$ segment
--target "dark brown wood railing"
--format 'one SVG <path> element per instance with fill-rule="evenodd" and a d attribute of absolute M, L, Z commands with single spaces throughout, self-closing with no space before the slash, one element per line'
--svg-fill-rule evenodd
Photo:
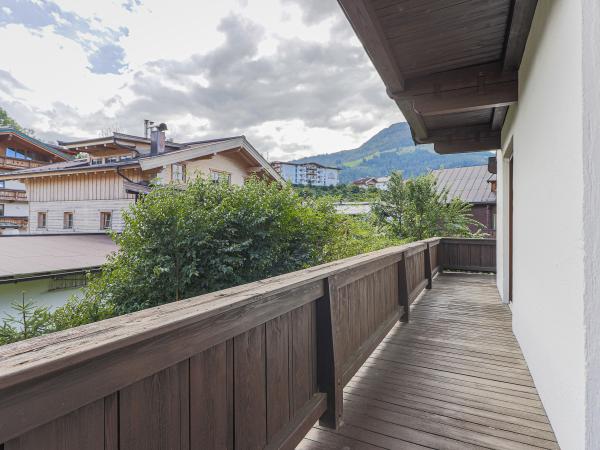
<path fill-rule="evenodd" d="M 49 448 L 74 449 L 128 449 L 293 448 L 318 419 L 324 426 L 337 427 L 343 414 L 342 389 L 398 320 L 408 320 L 408 306 L 430 284 L 434 274 L 443 268 L 445 239 L 433 239 L 375 252 L 197 297 L 10 345 L 0 347 L 0 438 L 5 450 Z"/>
<path fill-rule="evenodd" d="M 452 270 L 486 272 L 496 272 L 496 239 L 454 239 L 444 238 L 442 244 L 442 264 L 445 269 Z"/>

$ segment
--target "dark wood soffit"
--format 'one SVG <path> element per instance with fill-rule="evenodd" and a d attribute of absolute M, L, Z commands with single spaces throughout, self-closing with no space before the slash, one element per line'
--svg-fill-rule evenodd
<path fill-rule="evenodd" d="M 505 18 L 507 25 L 503 46 L 504 50 L 502 60 L 409 78 L 404 75 L 400 69 L 385 32 L 370 0 L 338 0 L 341 6 L 386 86 L 388 95 L 394 100 L 410 125 L 413 138 L 417 143 L 433 143 L 437 153 L 453 153 L 499 149 L 501 145 L 500 133 L 509 106 L 518 100 L 518 71 L 538 0 L 513 0 L 509 15 Z M 478 111 L 488 111 L 491 119 L 475 127 L 471 124 L 444 126 L 444 118 L 452 114 Z M 429 129 L 424 119 L 434 117 L 441 128 Z M 405 0 L 396 0 L 399 7 Z M 459 29 L 463 24 L 455 24 Z"/>

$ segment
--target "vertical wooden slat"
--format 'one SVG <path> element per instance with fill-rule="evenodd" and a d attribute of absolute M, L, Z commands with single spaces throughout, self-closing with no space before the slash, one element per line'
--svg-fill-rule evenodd
<path fill-rule="evenodd" d="M 118 393 L 114 393 L 104 398 L 104 450 L 119 450 L 119 426 L 118 407 L 119 409 L 118 400 Z"/>
<path fill-rule="evenodd" d="M 432 287 L 432 272 L 431 255 L 430 246 L 428 243 L 424 253 L 425 273 L 425 277 L 427 281 L 426 289 L 431 289 Z"/>
<path fill-rule="evenodd" d="M 327 409 L 319 421 L 321 425 L 335 429 L 339 427 L 343 406 L 341 371 L 337 359 L 339 332 L 338 321 L 333 319 L 338 316 L 337 306 L 338 302 L 338 291 L 334 276 L 327 278 L 325 285 L 325 295 L 316 301 L 317 325 L 317 382 L 319 391 L 327 394 Z"/>
<path fill-rule="evenodd" d="M 186 394 L 188 387 L 184 385 L 188 377 L 180 372 L 187 373 L 190 368 L 187 360 L 135 383 L 121 390 L 119 395 L 120 449 L 138 449 L 177 450 L 182 448 L 182 435 L 186 429 L 187 413 L 182 417 L 182 412 L 187 406 L 182 404 L 182 399 Z"/>
<path fill-rule="evenodd" d="M 228 439 L 230 431 L 228 427 L 234 410 L 229 408 L 227 398 L 231 380 L 227 377 L 227 343 L 222 343 L 194 356 L 190 360 L 190 430 L 191 448 L 199 448 L 203 446 L 210 448 L 229 448 Z"/>
<path fill-rule="evenodd" d="M 291 372 L 289 366 L 289 339 L 290 313 L 269 321 L 266 325 L 266 359 L 267 363 L 266 367 L 267 395 L 267 439 L 269 440 L 290 420 L 290 393 L 289 388 Z"/>
<path fill-rule="evenodd" d="M 397 263 L 398 269 L 398 302 L 400 318 L 400 322 L 409 322 L 409 294 L 407 278 L 406 263 L 406 259 L 405 255 L 402 255 L 402 259 Z"/>
<path fill-rule="evenodd" d="M 306 402 L 310 399 L 312 380 L 311 381 L 312 369 L 310 359 L 310 303 L 303 306 L 292 311 L 291 315 L 292 337 L 293 365 L 294 369 L 292 374 L 293 386 L 292 409 L 292 416 L 303 407 Z"/>
<path fill-rule="evenodd" d="M 235 449 L 254 449 L 261 448 L 267 443 L 266 430 L 266 382 L 265 325 L 260 325 L 234 338 L 234 403 L 235 417 L 234 424 L 236 437 L 235 444 Z"/>
<path fill-rule="evenodd" d="M 104 432 L 104 399 L 100 399 L 58 419 L 36 428 L 4 444 L 5 450 L 65 450 L 76 449 L 103 450 L 105 437 Z"/>

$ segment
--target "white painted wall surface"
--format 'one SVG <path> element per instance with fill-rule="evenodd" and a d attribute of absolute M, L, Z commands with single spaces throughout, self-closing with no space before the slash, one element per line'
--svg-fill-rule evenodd
<path fill-rule="evenodd" d="M 1 202 L 4 206 L 4 215 L 9 216 L 26 217 L 29 215 L 29 211 L 28 204 L 23 202 Z"/>
<path fill-rule="evenodd" d="M 124 226 L 122 211 L 128 208 L 135 201 L 131 199 L 122 199 L 118 200 L 93 200 L 79 201 L 35 202 L 30 203 L 29 210 L 29 232 L 34 234 L 55 233 L 73 233 L 96 232 L 103 232 L 100 227 L 100 212 L 107 211 L 112 211 L 112 229 L 118 231 L 122 231 Z M 65 212 L 74 212 L 74 225 L 73 229 L 63 229 L 63 220 Z M 42 229 L 38 228 L 38 212 L 47 212 L 47 229 Z"/>
<path fill-rule="evenodd" d="M 240 156 L 234 153 L 232 156 L 220 154 L 215 155 L 212 159 L 203 159 L 186 162 L 187 177 L 189 182 L 199 176 L 210 177 L 210 170 L 217 171 L 227 172 L 231 174 L 231 184 L 243 185 L 246 177 L 252 174 L 247 170 L 249 163 L 242 161 Z"/>
<path fill-rule="evenodd" d="M 586 449 L 600 449 L 600 269 L 600 93 L 600 2 L 596 0 L 583 0 L 583 84 L 584 88 L 583 105 L 583 159 L 584 205 L 584 268 L 584 314 L 585 336 L 586 379 Z"/>
<path fill-rule="evenodd" d="M 584 272 L 582 122 L 583 89 L 582 84 L 582 13 L 580 0 L 554 2 L 539 1 L 519 76 L 519 103 L 510 110 L 503 132 L 504 152 L 508 151 L 511 141 L 514 155 L 514 240 L 513 327 L 562 449 L 585 449 L 585 373 L 583 300 L 584 290 Z M 507 248 L 507 165 L 498 163 L 499 196 L 498 201 L 499 223 L 504 224 L 498 233 L 498 285 L 504 299 L 508 293 L 507 260 L 503 257 Z"/>

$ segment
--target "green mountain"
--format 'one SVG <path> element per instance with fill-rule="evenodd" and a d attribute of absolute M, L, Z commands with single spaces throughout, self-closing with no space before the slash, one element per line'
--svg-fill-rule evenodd
<path fill-rule="evenodd" d="M 336 166 L 342 168 L 340 179 L 342 183 L 347 183 L 359 178 L 371 176 L 376 177 L 389 175 L 391 171 L 400 170 L 406 178 L 423 174 L 433 169 L 480 165 L 487 163 L 487 158 L 494 155 L 488 152 L 441 155 L 435 153 L 432 145 L 415 145 L 408 124 L 402 121 L 380 131 L 359 147 L 355 149 L 347 150 L 298 159 L 293 162 L 315 162 L 329 166 Z"/>

